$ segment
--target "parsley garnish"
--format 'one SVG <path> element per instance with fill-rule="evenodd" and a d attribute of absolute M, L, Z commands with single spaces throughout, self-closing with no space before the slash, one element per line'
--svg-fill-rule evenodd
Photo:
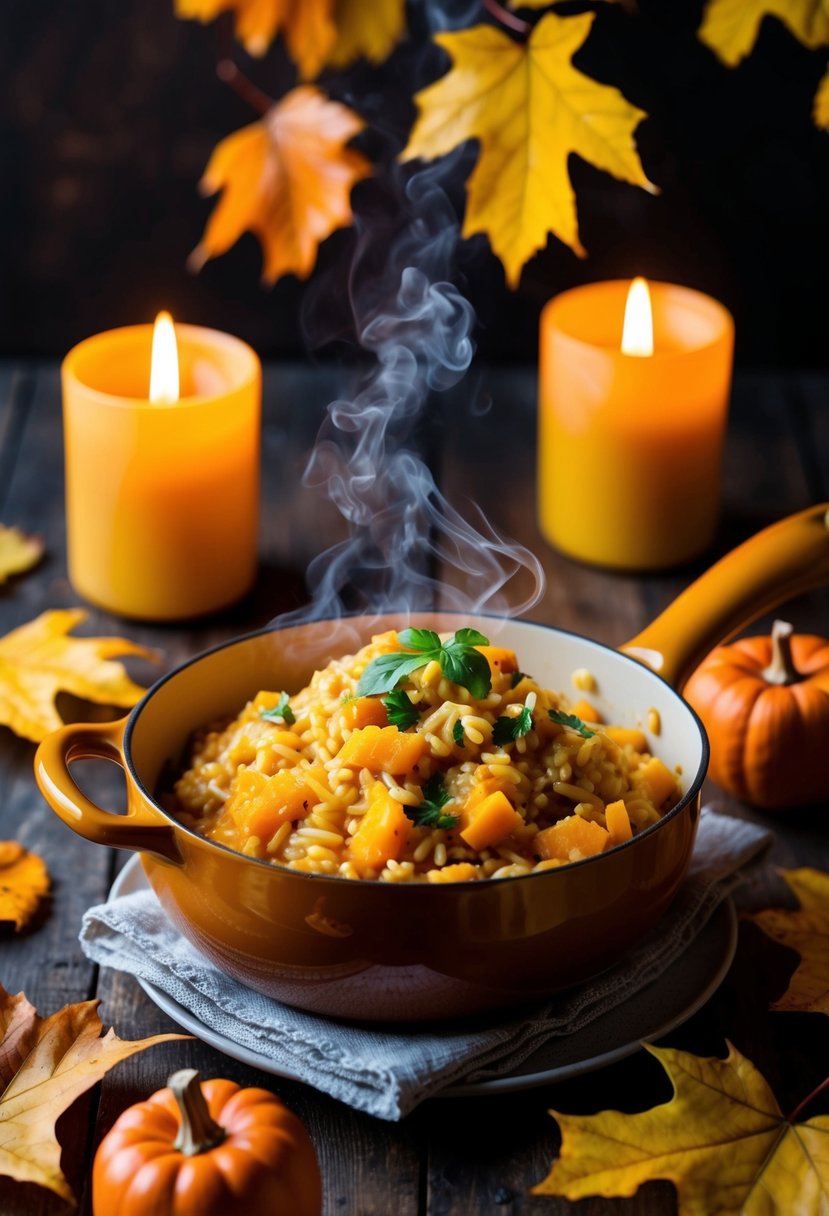
<path fill-rule="evenodd" d="M 417 807 L 403 806 L 407 816 L 416 826 L 444 828 L 454 828 L 458 822 L 459 816 L 442 814 L 443 807 L 453 800 L 443 786 L 443 775 L 438 772 L 428 779 L 423 786 L 423 800 Z"/>
<path fill-rule="evenodd" d="M 296 720 L 295 715 L 289 704 L 288 694 L 283 691 L 276 706 L 269 709 L 260 709 L 260 716 L 265 720 L 271 722 L 281 722 L 288 725 L 293 725 Z"/>
<path fill-rule="evenodd" d="M 533 722 L 530 710 L 525 705 L 516 717 L 500 716 L 494 724 L 492 737 L 495 744 L 500 746 L 508 742 L 513 741 L 526 734 L 532 729 Z"/>
<path fill-rule="evenodd" d="M 455 745 L 461 747 L 465 747 L 465 733 L 462 723 L 459 718 L 455 723 L 452 730 L 452 735 Z"/>
<path fill-rule="evenodd" d="M 387 712 L 389 723 L 404 731 L 418 721 L 420 713 L 404 690 L 398 690 L 391 692 L 382 699 Z"/>
<path fill-rule="evenodd" d="M 582 720 L 575 715 L 565 713 L 561 711 L 550 709 L 548 712 L 551 719 L 560 725 L 565 726 L 573 730 L 585 738 L 589 738 L 594 736 L 596 732 L 588 728 Z"/>
<path fill-rule="evenodd" d="M 527 678 L 527 673 L 520 671 L 516 671 L 512 673 L 511 684 L 511 689 L 515 689 L 522 679 Z"/>
<path fill-rule="evenodd" d="M 438 662 L 445 677 L 454 683 L 465 686 L 476 700 L 485 697 L 491 689 L 491 672 L 486 658 L 475 647 L 489 644 L 488 639 L 472 628 L 460 628 L 443 643 L 435 631 L 413 628 L 407 628 L 399 633 L 399 640 L 406 651 L 380 655 L 367 666 L 357 686 L 357 695 L 373 695 L 392 691 L 405 677 L 434 660 Z"/>

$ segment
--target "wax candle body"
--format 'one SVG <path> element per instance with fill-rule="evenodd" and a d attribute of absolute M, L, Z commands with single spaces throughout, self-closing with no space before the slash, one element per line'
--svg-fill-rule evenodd
<path fill-rule="evenodd" d="M 542 311 L 540 340 L 539 457 L 539 519 L 544 536 L 564 552 L 588 562 L 623 569 L 656 569 L 678 564 L 703 551 L 712 539 L 718 515 L 721 459 L 732 365 L 733 323 L 723 306 L 698 292 L 661 283 L 651 284 L 655 347 L 653 356 L 626 355 L 619 350 L 628 281 L 587 285 L 554 298 Z"/>
<path fill-rule="evenodd" d="M 258 516 L 261 377 L 258 358 L 246 344 L 221 333 L 185 325 L 177 326 L 182 373 L 182 398 L 173 405 L 151 405 L 146 398 L 152 327 L 147 325 L 112 331 L 87 340 L 72 350 L 63 362 L 63 389 L 69 577 L 77 591 L 87 599 L 122 615 L 147 619 L 181 619 L 214 611 L 236 600 L 249 589 L 255 577 Z"/>

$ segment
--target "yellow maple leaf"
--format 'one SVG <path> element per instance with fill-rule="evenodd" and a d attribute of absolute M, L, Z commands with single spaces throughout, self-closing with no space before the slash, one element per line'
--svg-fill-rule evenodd
<path fill-rule="evenodd" d="M 275 38 L 282 33 L 289 52 L 304 79 L 314 78 L 324 65 L 334 44 L 337 32 L 332 16 L 332 0 L 175 0 L 175 12 L 178 17 L 209 22 L 225 12 L 233 12 L 236 36 L 248 52 L 256 57 L 264 55 Z"/>
<path fill-rule="evenodd" d="M 335 12 L 336 37 L 327 61 L 332 67 L 341 68 L 362 57 L 375 64 L 383 62 L 403 35 L 405 28 L 405 0 L 375 0 L 369 7 L 364 0 L 337 0 Z"/>
<path fill-rule="evenodd" d="M 574 1200 L 593 1195 L 630 1197 L 649 1179 L 669 1179 L 677 1188 L 679 1216 L 813 1216 L 825 1212 L 829 1194 L 829 1115 L 793 1124 L 785 1119 L 767 1082 L 751 1061 L 729 1044 L 727 1059 L 703 1058 L 673 1049 L 646 1047 L 660 1062 L 673 1083 L 674 1097 L 670 1102 L 634 1115 L 608 1110 L 593 1116 L 566 1115 L 552 1111 L 562 1131 L 561 1153 L 547 1178 L 534 1188 L 533 1193 L 559 1195 Z"/>
<path fill-rule="evenodd" d="M 25 850 L 18 841 L 0 841 L 0 921 L 13 923 L 18 931 L 31 919 L 42 898 L 49 890 L 50 880 L 47 868 L 41 858 Z"/>
<path fill-rule="evenodd" d="M 12 996 L 0 986 L 0 1108 L 0 1174 L 50 1189 L 72 1204 L 75 1200 L 60 1167 L 61 1148 L 54 1133 L 57 1119 L 79 1097 L 120 1061 L 153 1045 L 190 1037 L 178 1034 L 164 1034 L 136 1041 L 121 1041 L 112 1029 L 100 1038 L 103 1027 L 96 1010 L 97 1000 L 67 1006 L 47 1018 L 41 1018 L 22 993 Z"/>
<path fill-rule="evenodd" d="M 25 572 L 38 563 L 43 554 L 44 548 L 43 541 L 38 537 L 29 536 L 17 529 L 0 524 L 0 582 L 4 582 L 10 575 Z"/>
<path fill-rule="evenodd" d="M 769 16 L 778 17 L 807 48 L 813 49 L 829 43 L 829 6 L 822 0 L 709 0 L 698 35 L 728 66 L 734 66 L 751 51 L 757 39 L 763 18 Z"/>
<path fill-rule="evenodd" d="M 37 742 L 62 725 L 54 703 L 57 692 L 64 691 L 94 703 L 123 707 L 134 706 L 146 690 L 130 679 L 121 663 L 112 661 L 112 656 L 129 654 L 155 659 L 155 653 L 124 638 L 79 638 L 66 635 L 88 616 L 82 609 L 48 611 L 0 638 L 0 725 L 8 726 L 19 735 Z"/>
<path fill-rule="evenodd" d="M 773 908 L 752 914 L 750 918 L 773 940 L 796 951 L 802 957 L 785 993 L 771 1007 L 776 1010 L 829 1013 L 829 875 L 815 869 L 803 868 L 796 870 L 779 871 L 799 901 L 800 909 Z"/>
<path fill-rule="evenodd" d="M 627 102 L 619 91 L 590 79 L 572 66 L 571 58 L 587 39 L 595 14 L 562 17 L 552 13 L 540 19 L 526 43 L 520 44 L 492 25 L 438 34 L 434 40 L 449 53 L 454 65 L 446 76 L 416 95 L 420 113 L 401 158 L 434 159 L 472 137 L 480 141 L 480 156 L 467 184 L 467 205 L 463 234 L 488 233 L 493 250 L 504 264 L 508 284 L 516 286 L 524 263 L 543 245 L 551 231 L 581 256 L 585 253 L 579 240 L 575 197 L 569 175 L 568 158 L 573 152 L 619 178 L 650 190 L 654 189 L 644 173 L 632 134 L 645 113 Z"/>
<path fill-rule="evenodd" d="M 250 230 L 260 239 L 264 255 L 263 278 L 270 283 L 289 271 L 304 279 L 313 269 L 319 244 L 336 228 L 350 224 L 352 216 L 350 196 L 353 185 L 371 172 L 371 164 L 358 152 L 345 144 L 365 126 L 359 116 L 344 105 L 329 100 L 314 86 L 301 86 L 289 93 L 260 120 L 223 139 L 211 155 L 200 187 L 207 194 L 223 191 L 208 222 L 202 240 L 191 257 L 191 266 L 197 270 L 205 261 L 228 250 L 245 231 Z"/>
<path fill-rule="evenodd" d="M 829 68 L 820 80 L 815 96 L 813 110 L 813 117 L 816 125 L 825 130 L 829 131 Z"/>

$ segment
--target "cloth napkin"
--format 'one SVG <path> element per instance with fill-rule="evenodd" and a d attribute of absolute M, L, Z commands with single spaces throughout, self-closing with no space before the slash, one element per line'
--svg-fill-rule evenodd
<path fill-rule="evenodd" d="M 399 1120 L 422 1101 L 449 1085 L 508 1074 L 552 1037 L 573 1034 L 658 979 L 698 935 L 720 903 L 744 880 L 746 868 L 769 843 L 770 833 L 756 825 L 703 808 L 689 874 L 668 912 L 654 931 L 613 968 L 592 981 L 519 1014 L 502 1013 L 471 1028 L 459 1025 L 415 1031 L 410 1028 L 354 1026 L 285 1006 L 227 978 L 175 931 L 152 892 L 137 892 L 89 909 L 84 917 L 80 937 L 83 953 L 100 965 L 115 968 L 155 985 L 194 1015 L 204 1025 L 272 1061 L 275 1070 L 292 1075 L 359 1110 L 387 1120 Z"/>

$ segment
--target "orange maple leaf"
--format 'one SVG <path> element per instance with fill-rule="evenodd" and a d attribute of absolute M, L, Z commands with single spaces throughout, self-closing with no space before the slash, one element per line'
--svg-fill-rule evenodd
<path fill-rule="evenodd" d="M 100 1038 L 103 1027 L 97 1012 L 97 1000 L 69 1005 L 47 1018 L 41 1018 L 22 992 L 13 996 L 0 987 L 0 1174 L 49 1188 L 72 1204 L 75 1200 L 60 1167 L 61 1148 L 54 1133 L 57 1119 L 79 1097 L 121 1060 L 158 1043 L 184 1039 L 190 1036 L 169 1033 L 135 1041 L 121 1041 L 112 1029 Z"/>
<path fill-rule="evenodd" d="M 50 885 L 48 870 L 40 857 L 26 851 L 20 843 L 15 841 L 0 841 L 0 922 L 13 922 L 17 930 L 23 927 L 31 918 Z"/>
<path fill-rule="evenodd" d="M 88 614 L 81 609 L 48 611 L 0 638 L 0 725 L 6 725 L 23 737 L 38 742 L 63 724 L 54 703 L 58 691 L 69 692 L 80 698 L 100 704 L 127 707 L 134 705 L 146 690 L 131 680 L 121 663 L 112 661 L 114 655 L 136 655 L 151 659 L 156 657 L 153 651 L 122 638 L 87 638 L 67 637 L 68 632 L 85 619 Z"/>
<path fill-rule="evenodd" d="M 224 12 L 233 12 L 236 36 L 248 52 L 256 57 L 264 55 L 275 38 L 282 33 L 289 52 L 304 79 L 314 78 L 325 64 L 334 44 L 337 32 L 332 15 L 333 0 L 174 0 L 177 17 L 210 22 Z"/>
<path fill-rule="evenodd" d="M 509 285 L 516 286 L 523 266 L 552 232 L 581 256 L 585 252 L 579 239 L 575 196 L 568 172 L 572 152 L 618 178 L 652 191 L 640 161 L 632 135 L 645 113 L 629 103 L 617 89 L 596 82 L 572 66 L 572 59 L 587 38 L 596 14 L 561 17 L 551 12 L 540 20 L 525 43 L 519 43 L 491 25 L 438 34 L 434 39 L 451 57 L 453 65 L 448 74 L 416 95 L 419 115 L 401 159 L 438 157 L 473 137 L 480 143 L 479 158 L 467 184 L 467 204 L 463 236 L 486 232 L 493 250 L 503 263 Z"/>
<path fill-rule="evenodd" d="M 259 238 L 264 254 L 263 278 L 270 283 L 289 271 L 304 279 L 314 267 L 319 244 L 335 229 L 350 224 L 352 216 L 350 196 L 354 184 L 371 172 L 371 164 L 358 152 L 345 144 L 365 126 L 361 118 L 346 106 L 330 100 L 317 88 L 305 85 L 292 90 L 260 120 L 223 139 L 210 158 L 200 187 L 207 194 L 223 191 L 189 264 L 197 270 L 210 258 L 226 252 L 247 229 Z"/>

